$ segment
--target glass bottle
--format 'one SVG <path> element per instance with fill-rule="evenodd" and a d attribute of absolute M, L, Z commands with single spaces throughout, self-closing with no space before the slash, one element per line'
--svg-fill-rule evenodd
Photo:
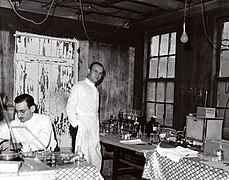
<path fill-rule="evenodd" d="M 223 161 L 224 159 L 224 153 L 222 143 L 221 145 L 220 143 L 219 148 L 216 152 L 217 158 L 218 156 L 218 161 Z"/>
<path fill-rule="evenodd" d="M 160 142 L 160 138 L 161 128 L 160 122 L 159 124 L 158 122 L 157 127 L 156 133 L 158 137 L 158 142 Z"/>
<path fill-rule="evenodd" d="M 137 134 L 137 138 L 142 139 L 142 132 L 140 126 Z"/>
<path fill-rule="evenodd" d="M 82 161 L 83 161 L 84 157 L 84 155 L 81 149 L 81 146 L 77 146 L 77 153 L 79 157 L 79 160 Z"/>
<path fill-rule="evenodd" d="M 146 126 L 144 124 L 143 127 L 142 137 L 144 140 L 147 136 Z"/>

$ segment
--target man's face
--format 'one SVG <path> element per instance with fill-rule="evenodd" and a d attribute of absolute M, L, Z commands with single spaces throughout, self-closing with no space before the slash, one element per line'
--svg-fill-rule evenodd
<path fill-rule="evenodd" d="M 89 70 L 88 78 L 91 82 L 96 83 L 100 80 L 103 75 L 103 67 L 99 66 L 101 65 L 95 64 L 94 64 L 91 70 Z"/>
<path fill-rule="evenodd" d="M 29 109 L 26 102 L 24 101 L 20 103 L 16 103 L 15 105 L 15 109 L 17 114 L 18 119 L 22 122 L 24 122 L 32 118 L 34 110 L 33 112 L 33 107 L 32 105 Z"/>

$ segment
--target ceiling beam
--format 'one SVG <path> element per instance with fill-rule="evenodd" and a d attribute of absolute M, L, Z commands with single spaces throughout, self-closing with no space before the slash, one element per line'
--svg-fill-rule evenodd
<path fill-rule="evenodd" d="M 105 16 L 101 13 L 97 12 L 98 11 L 91 12 L 92 10 L 88 8 L 84 8 L 85 10 L 86 20 L 89 21 L 102 24 L 106 24 L 112 26 L 121 26 L 126 19 L 131 20 L 133 17 L 134 19 L 139 18 L 136 13 L 132 15 L 132 14 L 127 18 L 126 12 L 123 12 L 123 14 L 121 14 L 121 17 L 117 15 L 117 16 L 113 15 Z M 49 4 L 50 6 L 50 1 L 46 0 L 29 0 L 25 1 L 22 1 L 22 2 L 17 10 L 17 11 L 20 15 L 22 12 L 26 12 L 40 14 L 47 15 Z M 58 6 L 55 9 L 55 13 L 53 8 L 48 16 L 52 16 L 70 19 L 77 20 L 81 20 L 81 13 L 78 9 L 73 6 L 71 8 L 67 6 L 65 8 L 64 4 L 62 7 Z M 8 0 L 0 0 L 0 10 L 1 12 L 1 8 L 5 8 L 12 9 L 12 8 Z M 25 17 L 26 19 L 29 18 L 34 18 L 32 17 Z"/>
<path fill-rule="evenodd" d="M 157 7 L 169 10 L 174 9 L 178 9 L 184 7 L 184 3 L 181 2 L 176 0 L 170 1 L 172 0 L 130 0 L 131 2 L 140 3 L 153 6 L 156 7 Z"/>
<path fill-rule="evenodd" d="M 103 7 L 108 7 L 113 4 L 125 1 L 126 0 L 104 0 L 99 4 Z"/>

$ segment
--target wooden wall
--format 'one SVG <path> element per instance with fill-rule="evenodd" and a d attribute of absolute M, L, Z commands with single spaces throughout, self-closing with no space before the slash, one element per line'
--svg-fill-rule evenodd
<path fill-rule="evenodd" d="M 133 91 L 134 69 L 134 59 L 135 49 L 131 47 L 118 45 L 114 45 L 101 43 L 90 44 L 89 59 L 89 64 L 94 61 L 100 60 L 106 69 L 106 75 L 103 82 L 98 88 L 101 93 L 100 94 L 101 101 L 100 106 L 100 112 L 101 120 L 107 119 L 112 115 L 118 115 L 120 109 L 124 110 L 125 109 L 133 109 Z"/>
<path fill-rule="evenodd" d="M 87 41 L 80 41 L 79 45 L 80 47 L 79 72 L 79 80 L 81 80 L 87 76 L 88 69 L 90 64 L 95 61 L 99 61 L 103 64 L 106 71 L 106 75 L 102 83 L 98 87 L 100 94 L 100 116 L 101 120 L 106 120 L 112 115 L 118 115 L 119 109 L 129 109 L 133 108 L 134 72 L 135 48 L 127 46 L 113 44 L 101 43 L 91 43 Z"/>
<path fill-rule="evenodd" d="M 207 106 L 211 106 L 209 92 L 214 91 L 211 89 L 212 69 L 212 56 L 213 50 L 204 33 L 203 28 L 202 17 L 195 17 L 189 19 L 187 26 L 188 30 L 189 41 L 185 44 L 183 44 L 178 40 L 177 52 L 176 73 L 175 96 L 174 119 L 177 119 L 174 122 L 174 127 L 181 129 L 185 126 L 186 122 L 186 116 L 190 113 L 196 113 L 198 106 L 205 106 L 206 90 L 208 93 Z M 213 19 L 209 17 L 206 21 L 209 36 L 212 38 L 213 36 Z M 180 35 L 177 36 L 180 38 Z"/>
<path fill-rule="evenodd" d="M 13 93 L 14 89 L 15 88 L 11 85 L 14 84 L 14 70 L 13 65 L 14 45 L 14 41 L 10 32 L 6 30 L 1 30 L 0 33 L 0 65 L 1 69 L 0 74 L 0 92 L 5 94 L 9 97 L 11 97 Z M 12 104 L 12 100 L 13 99 L 9 98 L 9 103 Z"/>
<path fill-rule="evenodd" d="M 93 37 L 94 41 L 88 41 L 85 36 L 81 23 L 76 21 L 51 17 L 47 22 L 40 26 L 34 25 L 24 21 L 19 18 L 10 10 L 1 8 L 0 13 L 0 63 L 1 74 L 0 76 L 1 92 L 5 93 L 9 98 L 9 104 L 13 105 L 14 77 L 14 66 L 13 62 L 14 58 L 14 34 L 16 30 L 19 31 L 51 36 L 55 37 L 76 38 L 80 40 L 79 48 L 80 46 L 79 73 L 79 80 L 86 76 L 88 68 L 92 61 L 99 61 L 103 63 L 106 69 L 107 73 L 103 83 L 98 87 L 101 94 L 101 110 L 100 114 L 102 119 L 106 119 L 111 115 L 117 115 L 120 108 L 132 108 L 133 106 L 134 62 L 135 53 L 134 48 L 135 44 L 134 33 L 128 30 L 122 30 L 112 36 L 100 37 Z M 107 32 L 114 31 L 115 27 L 106 27 L 102 25 L 95 24 L 87 24 L 89 35 L 93 35 L 95 30 L 99 31 L 103 34 L 107 34 Z M 43 16 L 26 13 L 22 13 L 22 15 L 38 20 L 43 18 Z"/>

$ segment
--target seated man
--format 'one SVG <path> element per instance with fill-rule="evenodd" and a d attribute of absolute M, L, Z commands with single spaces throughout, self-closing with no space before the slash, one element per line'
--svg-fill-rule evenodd
<path fill-rule="evenodd" d="M 34 112 L 36 108 L 34 102 L 34 100 L 32 96 L 28 94 L 23 94 L 16 97 L 14 101 L 15 101 L 15 110 L 17 115 L 16 119 L 10 122 L 10 126 L 6 123 L 0 126 L 0 150 L 9 150 L 15 147 L 7 148 L 6 143 L 9 147 L 9 141 L 5 141 L 11 139 L 13 143 L 19 143 L 22 145 L 21 149 L 23 152 L 27 152 L 41 150 L 45 149 L 54 150 L 57 144 L 57 143 L 54 137 L 54 133 L 51 120 L 49 116 L 40 114 Z M 10 132 L 10 127 L 12 129 Z"/>

